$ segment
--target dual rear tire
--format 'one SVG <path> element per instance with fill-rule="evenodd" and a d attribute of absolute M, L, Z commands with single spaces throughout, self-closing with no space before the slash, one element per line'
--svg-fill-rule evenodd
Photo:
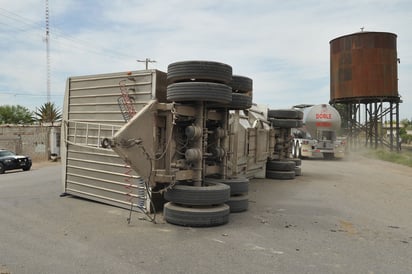
<path fill-rule="evenodd" d="M 167 100 L 171 102 L 190 102 L 199 101 L 212 103 L 212 107 L 225 108 L 236 110 L 247 109 L 252 106 L 252 92 L 253 84 L 252 79 L 242 76 L 232 75 L 232 68 L 228 65 L 222 63 L 209 61 L 184 61 L 170 64 L 168 67 L 167 79 L 168 83 L 167 90 Z"/>
<path fill-rule="evenodd" d="M 226 224 L 228 222 L 230 213 L 241 212 L 248 210 L 248 188 L 249 180 L 245 178 L 222 180 L 224 179 L 216 179 L 206 178 L 203 186 L 194 186 L 187 184 L 178 184 L 164 194 L 164 198 L 169 202 L 165 204 L 163 212 L 165 220 L 170 223 L 183 226 L 200 227 L 206 227 Z"/>

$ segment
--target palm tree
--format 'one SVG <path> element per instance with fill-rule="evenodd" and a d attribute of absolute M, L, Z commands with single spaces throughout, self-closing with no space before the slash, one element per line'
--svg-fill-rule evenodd
<path fill-rule="evenodd" d="M 39 109 L 35 111 L 35 118 L 40 124 L 45 123 L 51 123 L 52 127 L 55 122 L 57 122 L 61 121 L 62 117 L 61 110 L 56 107 L 54 103 L 48 102 L 44 103 Z"/>

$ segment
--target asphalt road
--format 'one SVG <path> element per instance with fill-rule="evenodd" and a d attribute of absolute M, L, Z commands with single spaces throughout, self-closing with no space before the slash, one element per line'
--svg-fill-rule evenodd
<path fill-rule="evenodd" d="M 70 197 L 59 198 L 61 166 L 57 164 L 35 168 L 27 172 L 16 171 L 0 175 L 0 273 L 412 273 L 412 168 L 354 156 L 342 161 L 304 160 L 302 168 L 302 176 L 290 181 L 256 179 L 251 182 L 249 211 L 243 213 L 231 214 L 228 225 L 210 228 L 185 228 L 164 223 L 161 216 L 157 216 L 157 225 L 143 219 L 145 215 L 133 213 L 131 225 L 127 225 L 128 210 Z"/>

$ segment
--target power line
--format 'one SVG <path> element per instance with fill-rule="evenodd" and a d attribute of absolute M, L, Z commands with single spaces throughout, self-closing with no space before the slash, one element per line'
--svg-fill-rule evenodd
<path fill-rule="evenodd" d="M 0 96 L 5 95 L 19 96 L 36 97 L 45 97 L 48 95 L 40 94 L 34 94 L 30 92 L 20 91 L 0 91 Z M 54 94 L 50 96 L 53 97 L 62 97 L 65 95 L 61 94 Z"/>
<path fill-rule="evenodd" d="M 41 27 L 41 24 L 33 21 L 27 18 L 21 16 L 13 12 L 12 12 L 0 7 L 0 14 L 4 14 L 2 15 L 8 18 L 19 22 L 25 25 L 33 28 L 37 28 Z"/>
<path fill-rule="evenodd" d="M 18 27 L 14 25 L 6 23 L 7 22 L 0 22 L 0 24 L 8 26 L 14 28 L 16 30 L 17 30 L 21 32 L 26 32 L 32 29 L 33 28 L 28 29 L 30 28 L 23 29 L 25 28 Z"/>
<path fill-rule="evenodd" d="M 134 56 L 128 55 L 127 55 L 102 48 L 94 48 L 87 44 L 82 44 L 78 42 L 76 42 L 76 40 L 65 37 L 57 37 L 56 39 L 56 34 L 54 34 L 54 40 L 53 38 L 54 44 L 54 45 L 58 44 L 69 49 L 77 49 L 83 51 L 81 52 L 89 53 L 97 55 L 102 56 L 116 60 L 119 60 L 121 55 L 122 56 L 128 58 L 134 58 Z"/>
<path fill-rule="evenodd" d="M 91 47 L 91 42 L 68 34 L 61 30 L 57 28 L 51 28 L 53 31 L 53 38 L 49 36 L 49 39 L 58 40 L 61 44 L 68 43 L 67 42 L 71 44 L 70 48 L 74 46 L 79 49 L 81 49 L 85 52 L 89 52 L 94 54 L 103 56 L 118 60 L 120 55 L 126 58 L 134 58 L 135 56 L 127 54 L 127 53 L 114 50 L 115 49 L 104 47 Z M 31 28 L 24 29 L 17 26 L 0 22 L 9 26 L 13 29 L 16 29 L 20 31 L 26 31 L 32 29 L 44 29 L 41 25 L 29 19 L 7 10 L 3 8 L 0 8 L 0 14 L 8 18 L 22 23 Z M 49 31 L 51 26 L 49 23 Z M 27 39 L 27 37 L 24 38 Z"/>

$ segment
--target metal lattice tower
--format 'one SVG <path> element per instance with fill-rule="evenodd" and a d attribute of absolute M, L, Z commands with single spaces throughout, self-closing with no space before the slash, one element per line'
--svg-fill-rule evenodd
<path fill-rule="evenodd" d="M 50 80 L 51 76 L 50 69 L 50 44 L 49 46 L 50 41 L 50 37 L 49 20 L 49 1 L 45 0 L 45 23 L 46 33 L 44 41 L 45 41 L 46 45 L 46 56 L 47 84 L 47 102 L 50 102 L 51 86 Z"/>

